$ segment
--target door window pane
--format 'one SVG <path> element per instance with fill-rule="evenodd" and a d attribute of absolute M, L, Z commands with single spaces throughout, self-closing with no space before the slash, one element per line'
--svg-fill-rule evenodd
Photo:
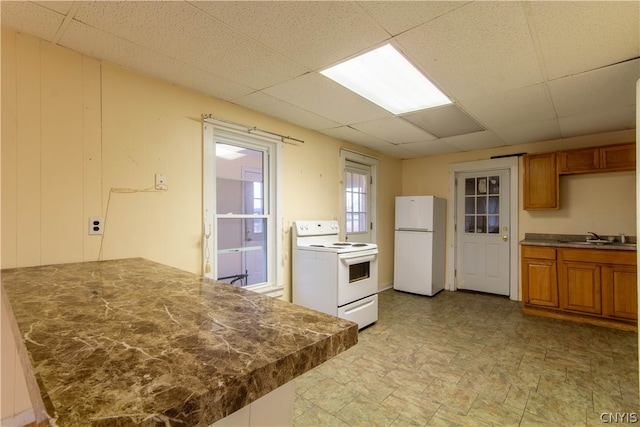
<path fill-rule="evenodd" d="M 489 185 L 489 194 L 499 194 L 500 192 L 500 177 L 498 176 L 490 176 L 492 177 L 488 177 Z"/>
<path fill-rule="evenodd" d="M 500 176 L 480 176 L 472 178 L 465 178 L 465 233 L 485 233 L 494 234 L 499 232 L 500 224 Z"/>
<path fill-rule="evenodd" d="M 346 232 L 351 233 L 362 232 L 366 231 L 367 203 L 367 182 L 368 174 L 362 172 L 351 170 L 345 171 L 346 189 L 345 199 L 346 215 Z"/>
<path fill-rule="evenodd" d="M 475 189 L 475 178 L 466 178 L 465 181 L 465 195 L 474 195 L 476 194 Z"/>
<path fill-rule="evenodd" d="M 475 214 L 475 197 L 465 197 L 465 214 Z"/>

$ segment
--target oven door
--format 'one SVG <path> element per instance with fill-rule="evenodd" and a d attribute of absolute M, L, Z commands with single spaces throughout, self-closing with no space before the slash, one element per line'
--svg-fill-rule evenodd
<path fill-rule="evenodd" d="M 370 250 L 349 252 L 339 254 L 338 279 L 338 307 L 372 295 L 377 293 L 378 287 L 378 252 L 376 248 Z"/>

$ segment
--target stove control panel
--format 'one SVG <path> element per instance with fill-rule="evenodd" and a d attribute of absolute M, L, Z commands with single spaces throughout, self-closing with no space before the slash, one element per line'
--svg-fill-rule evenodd
<path fill-rule="evenodd" d="M 304 220 L 300 221 L 295 221 L 294 226 L 297 236 L 311 236 L 334 235 L 339 234 L 339 226 L 337 220 L 322 220 L 318 221 L 308 220 Z"/>

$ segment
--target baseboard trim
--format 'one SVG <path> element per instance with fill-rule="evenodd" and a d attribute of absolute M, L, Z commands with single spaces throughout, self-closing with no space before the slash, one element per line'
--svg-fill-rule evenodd
<path fill-rule="evenodd" d="M 0 420 L 0 425 L 8 427 L 19 427 L 36 426 L 36 420 L 35 415 L 32 409 L 29 409 L 13 416 Z"/>

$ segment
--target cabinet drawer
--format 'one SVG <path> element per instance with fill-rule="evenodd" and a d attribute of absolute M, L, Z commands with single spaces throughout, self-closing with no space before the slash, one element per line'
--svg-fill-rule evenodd
<path fill-rule="evenodd" d="M 562 248 L 562 256 L 563 260 L 568 261 L 588 262 L 606 264 L 631 265 L 636 265 L 636 251 L 630 251 L 603 250 L 593 249 L 584 249 Z"/>
<path fill-rule="evenodd" d="M 522 256 L 525 258 L 543 259 L 550 260 L 556 260 L 556 248 L 552 247 L 530 246 L 522 246 Z"/>

